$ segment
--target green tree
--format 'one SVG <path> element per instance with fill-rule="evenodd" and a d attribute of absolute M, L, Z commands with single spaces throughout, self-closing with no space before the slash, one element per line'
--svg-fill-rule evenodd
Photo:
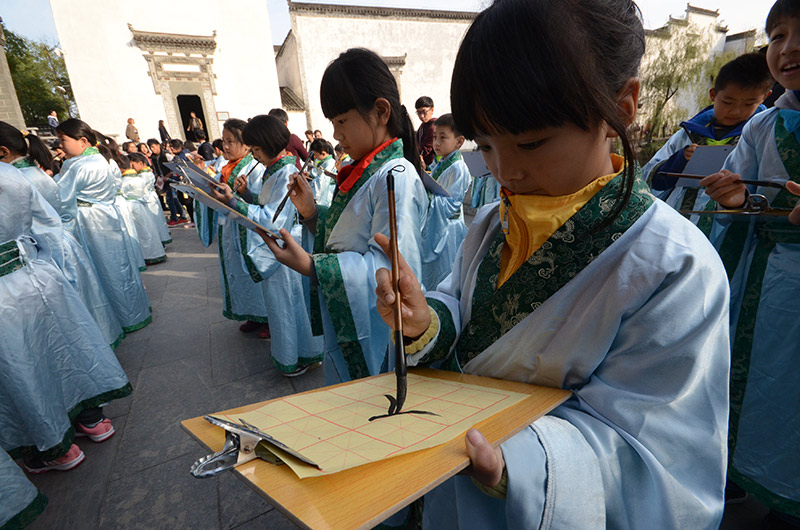
<path fill-rule="evenodd" d="M 6 53 L 12 77 L 25 121 L 29 125 L 43 125 L 47 123 L 47 117 L 52 110 L 56 110 L 60 120 L 67 119 L 75 105 L 69 79 L 63 57 L 56 53 L 57 47 L 38 42 L 17 34 L 3 26 L 6 39 Z"/>
<path fill-rule="evenodd" d="M 665 28 L 648 40 L 648 48 L 641 73 L 644 113 L 648 117 L 650 135 L 656 134 L 666 127 L 671 128 L 686 110 L 667 106 L 680 90 L 690 90 L 695 87 L 703 73 L 710 47 L 705 38 L 688 28 Z"/>

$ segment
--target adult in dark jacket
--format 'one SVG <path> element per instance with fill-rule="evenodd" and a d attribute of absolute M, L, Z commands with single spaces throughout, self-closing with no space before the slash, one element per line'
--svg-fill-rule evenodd
<path fill-rule="evenodd" d="M 434 103 L 431 97 L 424 96 L 417 99 L 415 104 L 416 114 L 422 122 L 417 132 L 417 139 L 418 147 L 423 163 L 423 167 L 426 168 L 432 164 L 435 159 L 435 153 L 433 149 L 434 131 L 433 125 L 436 120 L 434 116 Z"/>

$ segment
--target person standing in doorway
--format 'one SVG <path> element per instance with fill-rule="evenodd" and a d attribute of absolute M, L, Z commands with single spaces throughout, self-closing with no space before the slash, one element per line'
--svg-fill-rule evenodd
<path fill-rule="evenodd" d="M 137 144 L 140 142 L 140 137 L 133 118 L 129 118 L 127 121 L 126 132 L 126 137 L 131 141 Z"/>
<path fill-rule="evenodd" d="M 415 104 L 416 112 L 417 116 L 422 122 L 417 132 L 417 140 L 423 168 L 427 168 L 435 161 L 435 153 L 433 148 L 434 132 L 433 126 L 436 119 L 434 116 L 434 104 L 433 99 L 427 96 L 423 96 L 418 99 Z"/>
<path fill-rule="evenodd" d="M 161 140 L 162 143 L 167 142 L 171 139 L 171 137 L 168 132 L 164 123 L 164 120 L 159 120 L 158 123 L 158 129 Z"/>
<path fill-rule="evenodd" d="M 198 132 L 204 132 L 204 127 L 202 121 L 196 116 L 195 112 L 190 112 L 190 117 L 189 124 L 186 130 L 191 133 L 192 138 L 189 139 L 197 142 L 197 136 Z"/>

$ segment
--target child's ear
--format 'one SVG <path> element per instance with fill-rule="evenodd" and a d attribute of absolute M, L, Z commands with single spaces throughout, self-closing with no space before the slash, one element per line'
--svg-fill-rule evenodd
<path fill-rule="evenodd" d="M 764 95 L 761 103 L 763 104 L 771 95 L 773 91 L 770 88 Z"/>
<path fill-rule="evenodd" d="M 712 103 L 714 103 L 717 93 L 716 89 L 712 87 L 709 91 L 709 96 Z"/>
<path fill-rule="evenodd" d="M 463 136 L 458 136 L 456 139 L 456 149 L 459 150 L 463 145 L 465 141 L 465 137 Z"/>
<path fill-rule="evenodd" d="M 634 121 L 638 108 L 638 102 L 641 86 L 641 81 L 637 78 L 629 78 L 624 84 L 622 88 L 618 93 L 618 104 L 625 118 L 625 123 L 627 127 Z"/>
<path fill-rule="evenodd" d="M 391 115 L 391 106 L 387 99 L 383 98 L 377 98 L 374 105 L 373 110 L 376 112 L 376 116 L 378 121 L 378 125 L 386 126 L 388 122 Z"/>

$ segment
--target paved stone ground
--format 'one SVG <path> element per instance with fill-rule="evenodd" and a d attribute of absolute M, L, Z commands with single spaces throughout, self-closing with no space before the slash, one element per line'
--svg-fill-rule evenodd
<path fill-rule="evenodd" d="M 179 421 L 214 411 L 223 410 L 321 386 L 324 382 L 321 368 L 294 379 L 283 378 L 269 363 L 269 342 L 238 332 L 238 324 L 223 318 L 216 245 L 204 250 L 193 229 L 172 229 L 174 243 L 168 246 L 168 262 L 149 267 L 142 275 L 153 306 L 153 324 L 128 336 L 116 352 L 134 387 L 133 394 L 106 407 L 106 414 L 111 418 L 118 433 L 102 445 L 81 438 L 78 442 L 87 458 L 78 468 L 66 473 L 52 472 L 30 478 L 49 498 L 49 506 L 30 528 L 43 530 L 130 529 L 283 529 L 296 527 L 233 474 L 199 480 L 188 474 L 191 463 L 208 452 L 181 429 Z M 741 530 L 757 528 L 766 511 L 755 499 L 730 508 L 720 529 Z"/>

